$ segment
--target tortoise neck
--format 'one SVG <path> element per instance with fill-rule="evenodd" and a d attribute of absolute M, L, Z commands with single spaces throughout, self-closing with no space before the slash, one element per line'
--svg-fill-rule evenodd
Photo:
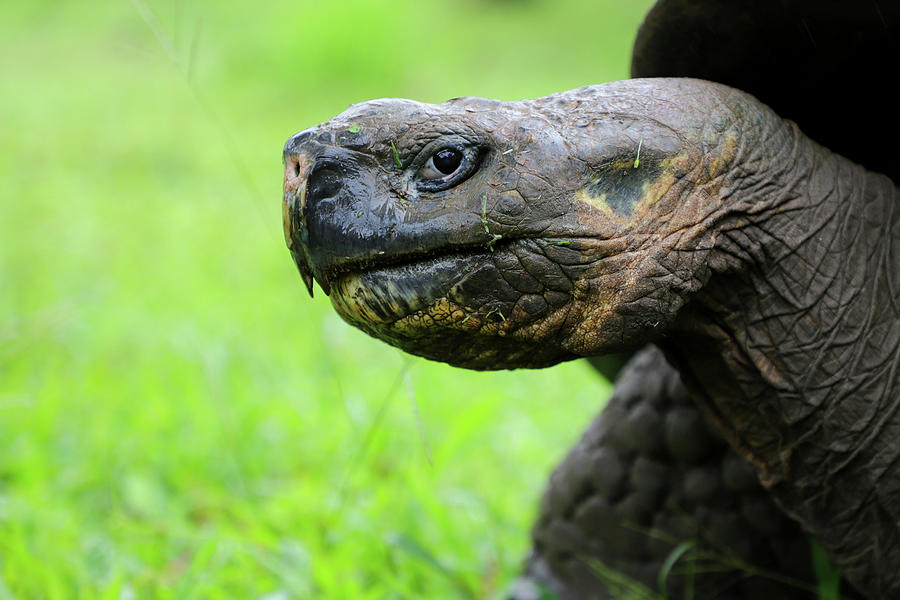
<path fill-rule="evenodd" d="M 815 534 L 826 549 L 851 561 L 840 565 L 846 570 L 867 570 L 878 562 L 872 553 L 892 547 L 900 559 L 900 505 L 884 496 L 884 481 L 890 481 L 896 495 L 900 470 L 900 344 L 900 195 L 892 181 L 831 153 L 794 131 L 792 143 L 785 146 L 792 160 L 765 170 L 781 180 L 748 177 L 746 188 L 736 187 L 730 212 L 722 218 L 708 282 L 679 317 L 674 334 L 663 345 L 695 396 L 741 454 L 760 468 L 760 476 L 784 508 Z M 861 536 L 858 530 L 869 528 L 871 536 Z M 856 552 L 845 552 L 849 545 L 859 545 Z M 868 572 L 876 586 L 879 575 Z M 854 521 L 846 515 L 865 514 Z"/>
<path fill-rule="evenodd" d="M 722 397 L 738 403 L 755 415 L 741 415 L 740 442 L 773 481 L 786 475 L 792 453 L 808 440 L 836 449 L 856 438 L 870 437 L 869 419 L 876 419 L 900 391 L 900 209 L 897 187 L 889 180 L 825 150 L 795 131 L 793 145 L 785 146 L 793 156 L 791 167 L 764 170 L 779 173 L 783 181 L 745 179 L 748 190 L 735 189 L 735 199 L 720 223 L 709 281 L 686 308 L 677 326 L 689 339 L 704 343 L 703 348 L 692 348 L 698 355 L 715 354 L 727 371 L 699 369 L 697 377 L 714 390 L 713 379 L 726 379 L 734 389 L 720 391 Z M 736 407 L 718 406 L 723 419 Z M 679 358 L 690 366 L 698 360 L 690 355 Z M 859 412 L 863 400 L 874 412 Z M 746 426 L 754 421 L 763 428 L 758 432 Z M 675 335 L 672 345 L 683 346 Z"/>

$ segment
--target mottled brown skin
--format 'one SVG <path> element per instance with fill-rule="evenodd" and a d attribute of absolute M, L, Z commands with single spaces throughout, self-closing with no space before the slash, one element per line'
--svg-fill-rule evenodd
<path fill-rule="evenodd" d="M 755 465 L 780 507 L 816 537 L 851 582 L 872 598 L 900 597 L 900 318 L 900 225 L 895 184 L 822 148 L 750 96 L 724 86 L 687 78 L 619 81 L 514 104 L 464 98 L 435 106 L 392 99 L 359 104 L 324 124 L 293 137 L 286 146 L 285 216 L 287 241 L 305 279 L 316 278 L 344 319 L 377 337 L 415 354 L 471 368 L 484 369 L 544 366 L 576 357 L 632 350 L 655 340 L 680 373 L 691 395 L 740 454 Z M 441 192 L 422 191 L 421 164 L 446 144 L 474 149 L 478 166 L 470 176 Z"/>

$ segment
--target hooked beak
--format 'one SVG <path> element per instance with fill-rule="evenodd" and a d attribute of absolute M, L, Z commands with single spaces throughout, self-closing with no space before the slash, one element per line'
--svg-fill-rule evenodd
<path fill-rule="evenodd" d="M 313 275 L 303 253 L 295 242 L 295 237 L 306 235 L 306 230 L 303 224 L 305 218 L 307 179 L 312 161 L 305 153 L 291 153 L 284 156 L 283 209 L 283 224 L 285 241 L 311 297 L 313 297 Z"/>

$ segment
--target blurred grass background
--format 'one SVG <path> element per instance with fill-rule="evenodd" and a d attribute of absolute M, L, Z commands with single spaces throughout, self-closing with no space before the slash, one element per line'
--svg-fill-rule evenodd
<path fill-rule="evenodd" d="M 344 325 L 321 295 L 310 301 L 285 249 L 281 231 L 281 148 L 287 137 L 364 99 L 394 95 L 436 102 L 464 94 L 514 100 L 627 76 L 631 41 L 649 1 L 538 0 L 213 2 L 194 0 L 58 2 L 0 2 L 0 496 L 0 598 L 501 598 L 528 547 L 528 531 L 547 473 L 607 396 L 609 386 L 581 362 L 538 372 L 470 373 L 404 355 Z"/>

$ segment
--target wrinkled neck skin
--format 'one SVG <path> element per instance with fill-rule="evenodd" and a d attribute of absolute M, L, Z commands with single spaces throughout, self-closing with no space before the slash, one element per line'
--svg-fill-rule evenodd
<path fill-rule="evenodd" d="M 716 213 L 716 232 L 709 255 L 709 278 L 679 314 L 662 345 L 698 401 L 739 451 L 754 464 L 784 510 L 799 520 L 820 541 L 854 584 L 873 598 L 900 598 L 896 571 L 900 566 L 900 259 L 900 201 L 896 187 L 887 177 L 873 174 L 809 141 L 795 126 L 769 114 L 758 115 L 744 131 L 733 166 L 719 193 L 728 200 Z"/>

